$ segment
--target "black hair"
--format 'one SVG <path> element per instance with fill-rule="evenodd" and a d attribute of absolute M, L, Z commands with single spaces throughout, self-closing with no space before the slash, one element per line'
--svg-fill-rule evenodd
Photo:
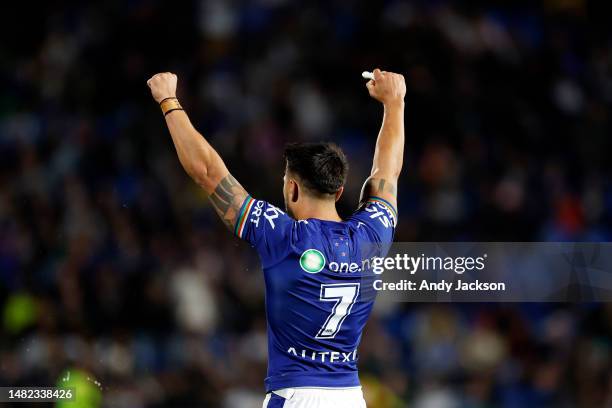
<path fill-rule="evenodd" d="M 348 163 L 346 157 L 338 145 L 333 143 L 323 142 L 317 143 L 293 143 L 289 144 L 285 147 L 284 156 L 286 163 L 287 171 L 298 178 L 309 192 L 315 195 L 327 195 L 336 194 L 344 184 L 348 171 Z"/>

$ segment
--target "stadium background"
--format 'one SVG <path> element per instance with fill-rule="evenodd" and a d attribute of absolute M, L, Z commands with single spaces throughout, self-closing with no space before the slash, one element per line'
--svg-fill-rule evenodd
<path fill-rule="evenodd" d="M 252 194 L 281 206 L 282 146 L 287 141 L 329 139 L 342 145 L 352 165 L 341 207 L 343 215 L 353 210 L 369 166 L 382 109 L 367 96 L 360 72 L 378 66 L 403 73 L 407 81 L 407 151 L 399 191 L 399 241 L 609 241 L 612 233 L 611 133 L 612 75 L 611 9 L 603 2 L 579 0 L 449 2 L 445 1 L 295 2 L 284 0 L 232 1 L 107 1 L 99 3 L 54 0 L 39 3 L 13 2 L 3 7 L 0 28 L 0 385 L 51 385 L 67 377 L 85 393 L 77 406 L 97 406 L 122 407 L 255 407 L 261 404 L 265 371 L 265 326 L 262 278 L 255 253 L 223 229 L 203 195 L 181 169 L 157 105 L 151 100 L 145 81 L 155 72 L 171 70 L 180 75 L 180 98 L 194 122 L 226 160 L 233 174 Z M 369 407 L 603 407 L 612 405 L 612 307 L 608 304 L 400 304 L 376 311 L 365 332 L 360 359 Z"/>

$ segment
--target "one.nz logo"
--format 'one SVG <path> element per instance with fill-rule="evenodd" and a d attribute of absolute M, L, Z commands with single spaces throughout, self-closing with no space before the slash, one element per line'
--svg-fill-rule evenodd
<path fill-rule="evenodd" d="M 313 274 L 320 272 L 324 268 L 326 261 L 324 256 L 319 250 L 313 249 L 309 249 L 304 251 L 300 258 L 299 262 L 301 267 L 305 272 Z"/>

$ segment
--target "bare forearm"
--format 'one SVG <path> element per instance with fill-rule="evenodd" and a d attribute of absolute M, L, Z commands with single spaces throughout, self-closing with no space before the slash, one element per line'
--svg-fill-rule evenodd
<path fill-rule="evenodd" d="M 209 193 L 212 193 L 221 180 L 228 175 L 228 171 L 223 161 L 219 155 L 198 131 L 192 125 L 187 115 L 184 111 L 172 111 L 166 117 L 166 122 L 178 155 L 180 162 L 187 173 L 201 186 Z"/>
<path fill-rule="evenodd" d="M 197 130 L 193 126 L 176 98 L 177 76 L 169 72 L 155 74 L 147 82 L 154 100 L 159 103 L 163 113 L 180 161 L 187 173 L 209 194 L 212 205 L 227 227 L 232 230 L 236 224 L 241 206 L 248 194 L 229 172 L 220 156 Z"/>
<path fill-rule="evenodd" d="M 403 162 L 404 138 L 404 102 L 400 101 L 395 103 L 385 105 L 382 125 L 378 135 L 371 174 L 372 177 L 379 177 L 394 180 L 398 178 L 402 168 Z"/>
<path fill-rule="evenodd" d="M 240 207 L 248 194 L 229 172 L 220 156 L 197 130 L 193 126 L 184 111 L 173 111 L 166 116 L 166 121 L 180 161 L 187 173 L 209 194 L 212 205 L 227 227 L 232 230 L 236 222 Z"/>
<path fill-rule="evenodd" d="M 372 168 L 370 176 L 365 182 L 362 189 L 360 200 L 360 204 L 364 204 L 366 200 L 374 196 L 387 200 L 392 206 L 396 206 L 397 194 L 397 181 L 403 165 L 404 135 L 404 100 L 406 89 L 404 77 L 400 74 L 374 69 L 373 78 L 366 85 L 370 95 L 384 105 L 384 114 L 382 124 L 377 139 Z"/>

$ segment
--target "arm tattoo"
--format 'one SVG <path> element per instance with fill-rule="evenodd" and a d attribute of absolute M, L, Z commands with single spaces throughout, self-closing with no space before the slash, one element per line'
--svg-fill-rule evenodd
<path fill-rule="evenodd" d="M 370 197 L 379 195 L 383 192 L 387 192 L 395 197 L 397 195 L 396 186 L 392 183 L 385 179 L 369 178 L 364 184 L 361 192 L 360 203 L 362 203 Z"/>
<path fill-rule="evenodd" d="M 373 178 L 365 182 L 364 188 L 364 192 L 368 192 L 372 195 L 376 195 L 385 192 L 392 194 L 394 197 L 396 194 L 396 186 L 392 183 L 387 180 L 383 179 L 379 179 Z"/>
<path fill-rule="evenodd" d="M 235 179 L 230 173 L 226 177 L 221 180 L 210 197 L 213 207 L 224 223 L 230 230 L 233 230 L 235 224 L 242 204 L 247 195 L 246 191 L 244 189 Z"/>

